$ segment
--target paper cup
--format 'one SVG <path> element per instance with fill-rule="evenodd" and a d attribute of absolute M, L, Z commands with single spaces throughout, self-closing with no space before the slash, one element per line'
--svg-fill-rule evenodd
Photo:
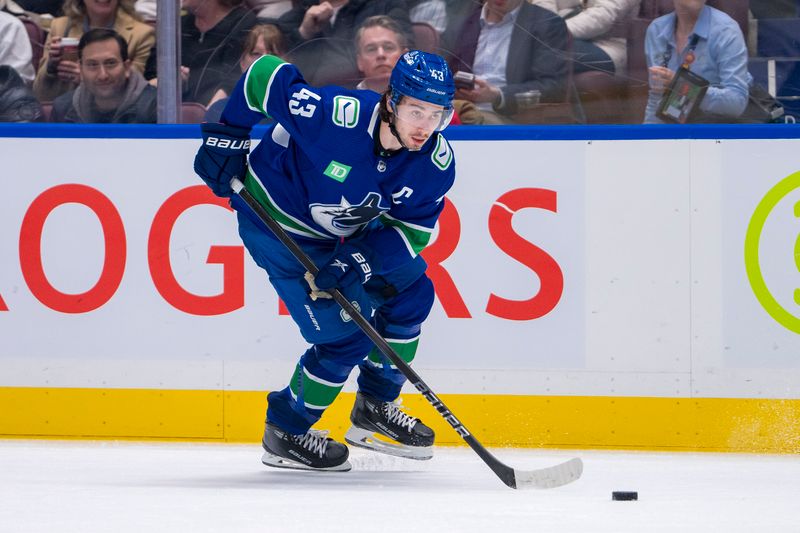
<path fill-rule="evenodd" d="M 78 60 L 78 49 L 79 39 L 77 38 L 65 37 L 61 39 L 60 45 L 61 51 L 62 49 L 61 56 L 62 60 L 77 62 Z"/>

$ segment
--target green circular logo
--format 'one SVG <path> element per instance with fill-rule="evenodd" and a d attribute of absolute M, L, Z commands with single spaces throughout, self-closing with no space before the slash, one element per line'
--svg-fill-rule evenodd
<path fill-rule="evenodd" d="M 769 315 L 780 324 L 791 331 L 800 334 L 800 318 L 783 307 L 770 292 L 764 279 L 759 260 L 760 240 L 766 221 L 779 202 L 794 190 L 800 188 L 800 171 L 788 176 L 773 187 L 764 197 L 757 206 L 748 226 L 745 241 L 745 263 L 747 275 L 752 289 L 759 302 Z M 795 265 L 800 272 L 800 236 L 799 234 L 794 246 Z M 793 293 L 793 301 L 800 306 L 800 290 L 795 289 Z M 800 219 L 800 201 L 794 207 L 794 215 Z"/>

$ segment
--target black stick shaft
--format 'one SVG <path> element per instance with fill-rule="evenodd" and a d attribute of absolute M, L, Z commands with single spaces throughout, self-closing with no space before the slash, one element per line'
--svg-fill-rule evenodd
<path fill-rule="evenodd" d="M 468 430 L 420 377 L 395 351 L 364 316 L 358 311 L 337 288 L 329 291 L 335 300 L 379 349 L 406 377 L 409 381 L 428 401 L 462 438 L 508 487 L 517 488 L 513 469 L 505 465 L 493 456 Z M 233 189 L 271 231 L 289 250 L 308 272 L 315 276 L 319 269 L 305 252 L 252 195 L 239 180 L 235 179 L 230 182 Z"/>

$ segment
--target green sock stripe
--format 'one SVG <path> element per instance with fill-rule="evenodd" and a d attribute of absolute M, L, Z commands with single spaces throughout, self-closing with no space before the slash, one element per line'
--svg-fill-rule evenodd
<path fill-rule="evenodd" d="M 309 373 L 298 364 L 292 377 L 290 384 L 290 388 L 295 398 L 297 399 L 302 378 L 303 401 L 306 407 L 316 409 L 326 409 L 335 399 L 343 387 L 344 383 L 340 384 L 331 383 L 316 377 Z"/>
<path fill-rule="evenodd" d="M 413 361 L 416 353 L 419 341 L 419 338 L 415 338 L 409 342 L 400 342 L 386 339 L 389 344 L 400 357 L 405 362 L 409 364 Z M 373 363 L 382 364 L 388 360 L 375 348 L 373 348 L 368 355 L 368 359 Z"/>

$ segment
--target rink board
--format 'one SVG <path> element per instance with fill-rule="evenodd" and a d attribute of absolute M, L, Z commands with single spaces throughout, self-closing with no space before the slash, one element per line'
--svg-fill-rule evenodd
<path fill-rule="evenodd" d="M 621 397 L 471 395 L 447 394 L 440 397 L 475 436 L 486 446 L 749 452 L 776 453 L 800 453 L 800 400 Z M 190 440 L 236 442 L 259 442 L 262 435 L 266 392 L 48 388 L 0 388 L 0 405 L 15 406 L 0 416 L 4 437 L 49 438 Z M 464 445 L 463 441 L 420 395 L 405 393 L 402 403 L 434 429 L 438 445 Z M 349 426 L 348 415 L 356 394 L 344 392 L 326 412 L 319 426 L 331 430 L 331 436 L 341 441 Z"/>
<path fill-rule="evenodd" d="M 798 131 L 792 127 L 588 128 L 460 128 L 448 132 L 456 155 L 457 177 L 432 246 L 425 252 L 438 297 L 425 328 L 415 368 L 487 445 L 799 451 L 800 337 L 800 175 Z M 241 247 L 232 214 L 191 173 L 197 131 L 194 127 L 67 128 L 30 125 L 0 127 L 0 157 L 5 195 L 0 222 L 0 403 L 0 435 L 66 436 L 254 441 L 259 438 L 267 391 L 283 387 L 304 345 L 261 272 Z M 351 402 L 344 397 L 326 414 L 328 427 L 341 431 Z M 442 443 L 458 443 L 458 438 L 430 411 Z M 404 401 L 425 413 L 424 402 L 407 390 Z"/>

